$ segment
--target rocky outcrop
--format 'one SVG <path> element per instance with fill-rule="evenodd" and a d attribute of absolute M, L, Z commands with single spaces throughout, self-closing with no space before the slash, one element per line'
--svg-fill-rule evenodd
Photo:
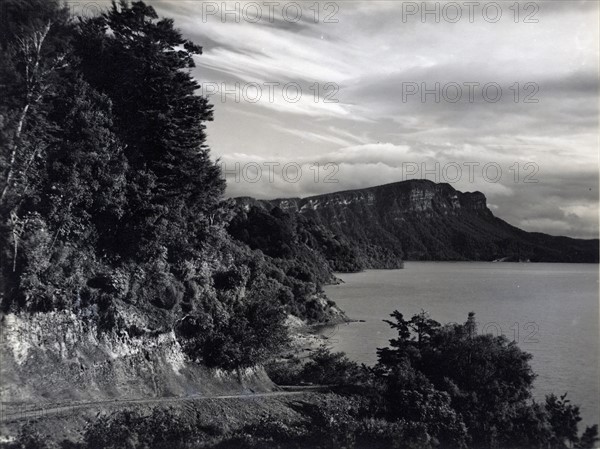
<path fill-rule="evenodd" d="M 247 209 L 254 206 L 269 209 L 278 208 L 300 214 L 331 230 L 334 234 L 355 248 L 365 268 L 395 268 L 401 259 L 412 260 L 474 260 L 491 261 L 501 259 L 558 262 L 598 262 L 598 240 L 584 240 L 550 236 L 538 233 L 529 233 L 514 227 L 494 216 L 487 207 L 485 195 L 480 192 L 459 192 L 448 184 L 439 184 L 426 180 L 411 180 L 364 189 L 339 192 L 303 198 L 278 199 L 266 201 L 260 201 L 249 198 L 237 198 L 238 203 Z"/>
<path fill-rule="evenodd" d="M 173 332 L 133 336 L 124 331 L 101 332 L 93 322 L 70 311 L 61 312 L 10 314 L 4 315 L 1 320 L 0 369 L 1 388 L 0 399 L 4 402 L 60 402 L 117 398 L 122 399 L 135 399 L 242 391 L 250 387 L 255 391 L 269 391 L 273 385 L 261 368 L 249 369 L 233 373 L 206 368 L 188 359 Z"/>
<path fill-rule="evenodd" d="M 304 198 L 280 199 L 269 201 L 271 205 L 279 207 L 284 210 L 291 210 L 304 213 L 331 208 L 337 209 L 338 211 L 355 206 L 377 209 L 384 207 L 395 209 L 396 212 L 452 212 L 459 213 L 463 211 L 487 211 L 486 197 L 480 192 L 464 193 L 457 191 L 448 184 L 437 184 L 424 180 L 413 180 L 369 188 L 360 190 L 346 191 Z"/>

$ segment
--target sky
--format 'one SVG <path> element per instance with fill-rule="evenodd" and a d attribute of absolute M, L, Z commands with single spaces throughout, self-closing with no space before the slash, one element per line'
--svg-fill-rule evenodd
<path fill-rule="evenodd" d="M 461 191 L 483 191 L 493 214 L 524 230 L 586 238 L 598 238 L 599 152 L 598 129 L 599 14 L 597 1 L 493 2 L 421 2 L 388 1 L 288 2 L 213 2 L 167 0 L 150 2 L 162 16 L 173 18 L 185 37 L 203 46 L 192 73 L 214 106 L 214 121 L 206 126 L 212 155 L 220 161 L 228 179 L 227 195 L 264 198 L 297 197 L 370 186 L 416 178 L 449 183 Z"/>

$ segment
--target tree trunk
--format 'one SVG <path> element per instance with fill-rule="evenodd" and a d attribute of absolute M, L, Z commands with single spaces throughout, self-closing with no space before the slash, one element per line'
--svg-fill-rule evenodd
<path fill-rule="evenodd" d="M 41 53 L 43 45 L 53 23 L 49 21 L 40 31 L 34 31 L 29 37 L 20 39 L 19 41 L 25 64 L 26 103 L 21 112 L 13 141 L 9 167 L 6 178 L 4 187 L 0 196 L 0 205 L 3 204 L 14 177 L 17 153 L 20 139 L 26 118 L 32 102 L 36 102 L 41 101 L 43 88 L 35 99 L 34 95 L 35 89 L 40 87 L 44 77 L 40 72 Z"/>
<path fill-rule="evenodd" d="M 12 147 L 11 155 L 10 159 L 9 168 L 3 190 L 0 196 L 0 204 L 2 204 L 7 193 L 10 185 L 12 181 L 14 174 L 15 163 L 18 146 L 18 141 L 20 137 L 26 116 L 30 106 L 30 103 L 26 104 L 21 113 L 17 127 Z"/>

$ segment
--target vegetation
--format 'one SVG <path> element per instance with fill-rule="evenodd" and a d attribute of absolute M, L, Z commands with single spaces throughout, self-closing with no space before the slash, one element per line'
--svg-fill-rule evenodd
<path fill-rule="evenodd" d="M 169 19 L 160 19 L 152 7 L 140 1 L 129 4 L 123 0 L 98 17 L 75 20 L 57 2 L 46 0 L 0 0 L 2 15 L 0 46 L 0 255 L 1 311 L 26 313 L 71 310 L 103 331 L 153 335 L 173 331 L 189 356 L 203 365 L 231 370 L 267 362 L 287 342 L 286 317 L 289 313 L 316 323 L 336 318 L 335 309 L 322 295 L 321 285 L 332 280 L 332 270 L 356 271 L 370 263 L 397 267 L 402 246 L 431 257 L 428 251 L 444 239 L 480 258 L 483 234 L 478 242 L 467 241 L 460 222 L 447 227 L 433 220 L 420 235 L 425 247 L 389 230 L 397 218 L 389 216 L 376 227 L 365 231 L 358 220 L 347 220 L 351 228 L 337 235 L 318 218 L 285 212 L 277 207 L 242 209 L 223 199 L 224 181 L 206 146 L 205 123 L 213 118 L 207 99 L 196 94 L 199 85 L 189 73 L 202 48 L 184 39 Z M 278 382 L 329 384 L 337 391 L 298 405 L 302 419 L 291 422 L 267 416 L 260 423 L 233 430 L 203 425 L 200 418 L 157 409 L 150 417 L 127 411 L 101 418 L 88 428 L 81 448 L 303 447 L 490 448 L 592 448 L 597 440 L 597 425 L 578 433 L 579 409 L 564 396 L 549 395 L 541 405 L 530 398 L 534 375 L 529 364 L 530 356 L 505 338 L 477 334 L 473 313 L 463 325 L 441 325 L 423 312 L 407 320 L 397 311 L 389 323 L 399 335 L 378 352 L 379 362 L 374 368 L 360 367 L 342 355 L 319 350 L 303 363 L 295 359 L 268 368 Z M 150 318 L 151 328 L 141 329 L 127 323 L 120 312 L 127 306 Z M 26 430 L 12 447 L 51 447 L 34 433 Z M 555 257 L 544 248 L 528 248 L 544 260 Z M 495 223 L 496 228 L 508 233 L 508 225 Z M 435 257 L 455 257 L 451 251 Z"/>
<path fill-rule="evenodd" d="M 387 348 L 379 349 L 377 366 L 370 368 L 351 362 L 342 354 L 320 349 L 304 362 L 297 359 L 268 368 L 275 379 L 286 383 L 310 382 L 331 385 L 331 391 L 294 401 L 289 405 L 300 415 L 264 415 L 233 427 L 227 422 L 216 423 L 197 413 L 158 409 L 146 416 L 130 411 L 122 411 L 100 418 L 87 428 L 83 443 L 80 449 L 129 447 L 134 448 L 311 448 L 488 449 L 593 449 L 598 441 L 598 426 L 587 427 L 580 436 L 578 431 L 579 409 L 563 396 L 548 395 L 544 403 L 537 403 L 531 397 L 533 374 L 529 365 L 530 356 L 504 337 L 478 334 L 472 312 L 464 324 L 441 325 L 423 312 L 406 321 L 400 312 L 394 312 L 390 324 L 399 334 Z M 26 432 L 20 438 L 22 448 L 37 438 L 35 432 Z"/>
<path fill-rule="evenodd" d="M 374 368 L 361 367 L 350 361 L 341 353 L 335 354 L 320 349 L 306 361 L 292 359 L 268 366 L 269 374 L 282 383 L 318 382 L 337 386 L 337 391 L 347 403 L 347 410 L 351 410 L 349 432 L 335 436 L 331 429 L 326 433 L 332 438 L 346 438 L 352 441 L 351 447 L 373 447 L 428 448 L 440 447 L 455 448 L 542 448 L 593 447 L 598 440 L 598 426 L 587 427 L 579 437 L 578 424 L 581 419 L 579 409 L 563 396 L 549 395 L 542 405 L 531 398 L 534 376 L 529 364 L 530 356 L 503 336 L 478 335 L 475 323 L 475 315 L 471 312 L 464 324 L 440 325 L 424 311 L 407 320 L 396 310 L 388 324 L 398 332 L 398 337 L 390 341 L 390 347 L 378 349 L 378 363 Z M 361 407 L 350 406 L 359 402 Z"/>
<path fill-rule="evenodd" d="M 205 123 L 212 119 L 212 108 L 205 98 L 196 94 L 199 85 L 190 72 L 202 48 L 183 38 L 170 19 L 160 19 L 152 7 L 142 2 L 114 2 L 109 10 L 95 18 L 74 18 L 55 0 L 0 0 L 2 20 L 0 43 L 0 259 L 1 309 L 5 312 L 44 312 L 68 309 L 97 324 L 102 332 L 123 331 L 138 334 L 175 331 L 188 355 L 206 365 L 231 369 L 263 362 L 286 341 L 287 332 L 282 323 L 289 313 L 316 323 L 333 318 L 332 304 L 321 299 L 320 286 L 326 280 L 321 269 L 311 271 L 312 255 L 305 252 L 303 263 L 266 255 L 229 236 L 227 229 L 234 214 L 232 202 L 222 200 L 225 182 L 205 143 Z M 120 311 L 133 306 L 153 324 L 150 329 L 129 328 Z"/>
<path fill-rule="evenodd" d="M 227 230 L 233 237 L 247 244 L 253 249 L 259 249 L 268 255 L 278 260 L 280 265 L 285 265 L 291 275 L 320 284 L 330 282 L 333 277 L 333 271 L 348 272 L 361 271 L 365 266 L 352 246 L 344 239 L 336 235 L 326 227 L 318 224 L 313 220 L 300 214 L 284 211 L 276 206 L 269 210 L 260 206 L 252 206 L 247 213 L 242 207 L 237 207 L 236 214 Z"/>
<path fill-rule="evenodd" d="M 312 353 L 308 358 L 303 360 L 296 356 L 283 360 L 272 361 L 266 365 L 267 372 L 270 378 L 279 385 L 298 385 L 304 383 L 309 383 L 319 385 L 353 385 L 366 379 L 368 375 L 366 368 L 358 365 L 352 361 L 342 352 L 332 353 L 327 347 L 321 347 Z"/>
<path fill-rule="evenodd" d="M 530 399 L 535 376 L 529 364 L 530 356 L 504 337 L 477 334 L 474 314 L 470 313 L 465 324 L 440 325 L 423 312 L 414 316 L 408 321 L 397 310 L 389 324 L 398 332 L 398 338 L 390 341 L 390 347 L 378 350 L 379 362 L 375 369 L 375 375 L 384 391 L 385 409 L 388 417 L 404 419 L 422 415 L 423 397 L 438 398 L 427 402 L 435 408 L 424 415 L 448 416 L 420 429 L 420 438 L 440 442 L 441 446 L 482 448 L 491 447 L 511 448 L 542 447 L 561 448 L 580 443 L 577 434 L 577 423 L 580 419 L 578 408 L 571 405 L 563 397 L 558 401 L 555 396 L 548 396 L 543 406 Z M 595 429 L 587 428 L 586 433 L 591 436 Z M 405 406 L 414 403 L 414 409 Z"/>

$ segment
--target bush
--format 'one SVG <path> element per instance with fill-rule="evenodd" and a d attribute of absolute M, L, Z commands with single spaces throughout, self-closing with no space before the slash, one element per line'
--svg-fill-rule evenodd
<path fill-rule="evenodd" d="M 265 369 L 270 379 L 278 385 L 297 385 L 303 382 L 301 374 L 303 365 L 301 359 L 296 356 L 292 356 L 291 358 L 283 360 L 272 360 L 265 364 Z"/>
<path fill-rule="evenodd" d="M 300 375 L 304 381 L 316 384 L 322 384 L 341 385 L 358 383 L 363 377 L 364 370 L 355 362 L 349 360 L 343 352 L 332 353 L 328 348 L 320 348 L 310 356 L 308 361 L 304 366 Z"/>
<path fill-rule="evenodd" d="M 571 405 L 564 397 L 548 396 L 544 408 L 530 400 L 535 376 L 529 364 L 531 357 L 503 336 L 477 335 L 474 313 L 470 313 L 465 324 L 441 325 L 430 318 L 424 311 L 407 320 L 396 310 L 392 315 L 394 321 L 387 321 L 398 333 L 398 338 L 390 340 L 390 347 L 378 350 L 379 362 L 375 369 L 381 384 L 380 388 L 388 420 L 422 425 L 427 437 L 449 446 L 516 448 L 546 447 L 560 449 L 580 443 L 577 433 L 577 423 L 581 420 L 578 407 Z M 594 437 L 591 427 L 586 436 L 586 446 Z"/>
<path fill-rule="evenodd" d="M 266 365 L 267 372 L 273 381 L 281 385 L 297 385 L 303 383 L 309 383 L 323 385 L 354 385 L 365 382 L 369 376 L 367 368 L 349 360 L 343 352 L 332 353 L 327 347 L 321 347 L 315 351 L 307 358 L 303 360 L 295 356 L 285 360 L 273 361 Z"/>
<path fill-rule="evenodd" d="M 26 424 L 21 429 L 15 441 L 11 443 L 4 443 L 0 444 L 0 448 L 5 449 L 57 449 L 58 445 L 51 441 L 46 437 L 43 436 L 30 425 Z"/>
<path fill-rule="evenodd" d="M 84 441 L 85 449 L 179 449 L 199 447 L 201 443 L 211 440 L 222 433 L 220 429 L 210 425 L 203 424 L 200 416 L 183 413 L 179 413 L 172 409 L 154 408 L 149 416 L 144 415 L 138 411 L 127 410 L 114 413 L 111 415 L 102 417 L 89 426 L 84 435 Z"/>
<path fill-rule="evenodd" d="M 182 341 L 183 349 L 194 359 L 198 359 L 210 367 L 219 367 L 230 370 L 252 366 L 264 362 L 285 345 L 289 335 L 284 323 L 286 316 L 282 307 L 277 303 L 278 286 L 275 281 L 262 278 L 254 282 L 245 297 L 230 304 L 216 303 L 212 310 L 200 311 L 190 314 L 180 322 L 176 330 Z"/>

